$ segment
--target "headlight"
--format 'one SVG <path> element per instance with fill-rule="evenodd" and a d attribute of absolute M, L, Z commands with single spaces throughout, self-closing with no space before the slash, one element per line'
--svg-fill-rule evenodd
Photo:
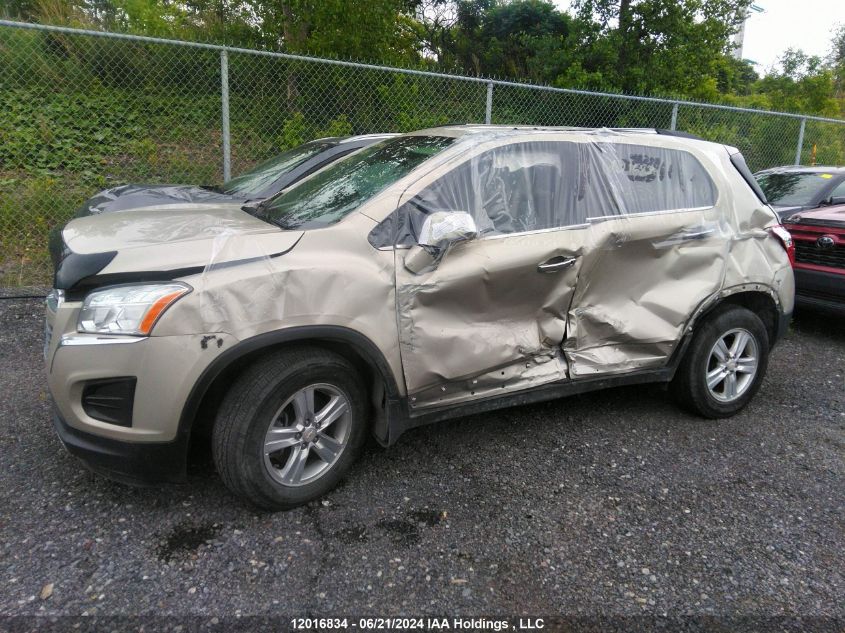
<path fill-rule="evenodd" d="M 63 302 L 65 294 L 64 290 L 53 289 L 46 295 L 45 302 L 47 309 L 52 313 L 56 313 L 59 305 Z"/>
<path fill-rule="evenodd" d="M 118 286 L 92 292 L 85 298 L 78 320 L 78 328 L 79 332 L 96 333 L 142 335 L 148 335 L 163 312 L 178 299 L 192 290 L 189 285 L 181 283 Z"/>

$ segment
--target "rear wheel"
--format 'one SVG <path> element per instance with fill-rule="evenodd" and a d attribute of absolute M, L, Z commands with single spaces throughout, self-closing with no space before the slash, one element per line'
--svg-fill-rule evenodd
<path fill-rule="evenodd" d="M 364 389 L 353 366 L 341 357 L 318 348 L 295 348 L 264 357 L 244 372 L 230 388 L 219 411 L 213 432 L 213 451 L 216 466 L 226 485 L 234 492 L 262 508 L 274 510 L 291 508 L 317 498 L 332 489 L 355 460 L 365 438 L 366 426 L 366 399 Z"/>
<path fill-rule="evenodd" d="M 726 306 L 707 319 L 698 330 L 670 386 L 675 399 L 686 409 L 708 418 L 721 418 L 733 415 L 745 407 L 759 388 L 767 368 L 769 345 L 766 329 L 759 317 L 748 309 L 738 306 Z"/>

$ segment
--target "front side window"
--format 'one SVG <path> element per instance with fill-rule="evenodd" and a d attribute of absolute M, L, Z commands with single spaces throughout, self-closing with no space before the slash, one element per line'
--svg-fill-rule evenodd
<path fill-rule="evenodd" d="M 262 163 L 250 170 L 224 183 L 221 188 L 223 193 L 231 195 L 243 194 L 248 195 L 257 195 L 269 186 L 281 176 L 301 165 L 314 156 L 335 146 L 337 142 L 331 141 L 313 141 L 299 146 L 272 158 Z"/>
<path fill-rule="evenodd" d="M 303 229 L 323 227 L 337 222 L 392 184 L 399 180 L 428 159 L 447 148 L 455 140 L 449 137 L 433 136 L 403 136 L 374 145 L 343 161 L 332 164 L 298 186 L 282 193 L 261 209 L 266 219 L 284 229 Z"/>
<path fill-rule="evenodd" d="M 474 157 L 458 166 L 417 194 L 398 211 L 413 224 L 413 233 L 417 233 L 425 216 L 437 212 L 465 212 L 471 214 L 481 234 L 503 234 L 545 229 L 563 225 L 567 222 L 562 213 L 562 174 L 566 163 L 564 153 L 569 144 L 554 142 L 529 142 L 497 147 Z"/>
<path fill-rule="evenodd" d="M 830 185 L 833 178 L 832 174 L 808 172 L 781 172 L 760 174 L 757 179 L 770 204 L 781 206 L 801 206 L 813 204 L 824 192 Z"/>

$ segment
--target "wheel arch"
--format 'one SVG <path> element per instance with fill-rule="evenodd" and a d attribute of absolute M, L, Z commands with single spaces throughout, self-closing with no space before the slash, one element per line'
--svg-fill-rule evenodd
<path fill-rule="evenodd" d="M 378 441 L 385 445 L 390 442 L 390 420 L 400 414 L 403 400 L 399 392 L 395 378 L 385 358 L 375 344 L 362 334 L 345 327 L 320 325 L 297 327 L 260 334 L 240 342 L 219 355 L 202 373 L 192 388 L 181 413 L 179 424 L 179 435 L 189 435 L 197 431 L 209 430 L 213 425 L 215 412 L 232 381 L 248 366 L 261 356 L 290 347 L 308 345 L 322 348 L 341 355 L 360 371 L 364 377 L 374 414 L 372 431 Z"/>
<path fill-rule="evenodd" d="M 780 308 L 776 293 L 771 288 L 758 284 L 752 284 L 731 288 L 724 291 L 700 309 L 691 321 L 687 331 L 695 330 L 696 325 L 703 322 L 727 306 L 737 306 L 747 308 L 761 318 L 766 329 L 770 350 L 782 335 L 785 328 L 785 319 L 788 323 L 789 315 L 784 315 Z"/>

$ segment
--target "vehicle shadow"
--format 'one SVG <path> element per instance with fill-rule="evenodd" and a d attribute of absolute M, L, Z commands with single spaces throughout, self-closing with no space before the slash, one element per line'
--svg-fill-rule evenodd
<path fill-rule="evenodd" d="M 796 308 L 791 325 L 791 329 L 802 334 L 821 338 L 840 343 L 845 341 L 845 330 L 842 326 L 843 315 L 832 311 L 816 310 L 808 308 Z"/>

